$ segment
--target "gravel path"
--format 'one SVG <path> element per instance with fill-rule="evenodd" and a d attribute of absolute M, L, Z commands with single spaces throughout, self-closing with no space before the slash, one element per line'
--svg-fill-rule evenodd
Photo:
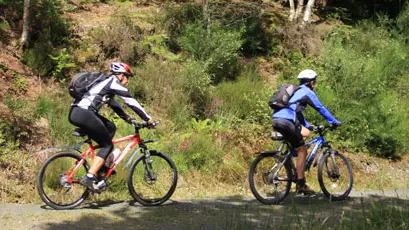
<path fill-rule="evenodd" d="M 370 208 L 375 202 L 386 205 L 406 207 L 409 203 L 409 190 L 352 192 L 349 199 L 341 202 L 329 202 L 321 193 L 312 197 L 307 197 L 291 194 L 282 205 L 263 205 L 251 197 L 247 199 L 236 197 L 170 201 L 159 207 L 144 207 L 136 203 L 125 201 L 97 203 L 86 203 L 74 210 L 67 210 L 61 211 L 53 210 L 42 204 L 0 204 L 0 223 L 1 229 L 116 229 L 164 229 L 168 230 L 175 229 L 262 229 L 281 228 L 285 229 L 290 225 L 297 225 L 309 222 L 312 226 L 321 225 L 330 226 L 339 223 L 345 216 L 349 218 L 358 218 L 362 213 L 363 207 Z"/>

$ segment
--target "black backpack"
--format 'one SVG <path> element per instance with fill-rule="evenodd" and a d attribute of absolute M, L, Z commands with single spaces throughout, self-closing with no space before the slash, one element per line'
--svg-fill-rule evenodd
<path fill-rule="evenodd" d="M 290 106 L 289 101 L 292 96 L 299 88 L 299 86 L 291 83 L 286 83 L 282 85 L 277 89 L 277 90 L 271 97 L 268 103 L 270 107 L 274 110 L 276 110 L 284 108 Z"/>
<path fill-rule="evenodd" d="M 69 85 L 69 92 L 72 97 L 76 99 L 80 99 L 94 86 L 98 83 L 103 81 L 110 77 L 111 76 L 100 72 L 82 72 L 77 74 L 72 78 L 72 79 Z"/>

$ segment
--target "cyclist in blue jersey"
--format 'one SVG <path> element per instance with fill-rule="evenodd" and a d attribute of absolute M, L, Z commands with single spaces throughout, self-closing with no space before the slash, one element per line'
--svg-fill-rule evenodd
<path fill-rule="evenodd" d="M 275 130 L 281 133 L 284 137 L 297 152 L 298 156 L 296 161 L 297 177 L 296 189 L 297 193 L 302 193 L 305 195 L 309 195 L 314 193 L 314 191 L 306 185 L 306 181 L 304 171 L 307 152 L 304 141 L 310 134 L 309 128 L 310 126 L 302 113 L 306 108 L 307 104 L 311 106 L 321 114 L 328 122 L 334 126 L 340 125 L 340 123 L 330 112 L 324 105 L 322 105 L 317 96 L 313 91 L 316 85 L 317 73 L 309 68 L 300 72 L 297 77 L 299 79 L 300 83 L 298 90 L 294 93 L 289 102 L 290 106 L 274 111 L 272 116 L 273 120 L 272 125 Z"/>

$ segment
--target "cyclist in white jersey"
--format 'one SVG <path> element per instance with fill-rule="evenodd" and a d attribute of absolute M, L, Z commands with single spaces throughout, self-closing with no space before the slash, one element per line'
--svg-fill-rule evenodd
<path fill-rule="evenodd" d="M 72 103 L 69 115 L 69 121 L 74 125 L 81 128 L 90 138 L 98 143 L 101 147 L 94 160 L 87 174 L 81 179 L 80 183 L 95 191 L 97 180 L 96 176 L 113 148 L 112 139 L 114 137 L 116 129 L 115 124 L 99 114 L 98 112 L 102 105 L 106 104 L 111 108 L 123 119 L 130 123 L 136 122 L 126 114 L 119 103 L 113 99 L 115 95 L 121 98 L 127 106 L 131 108 L 142 120 L 153 123 L 152 117 L 148 115 L 138 101 L 133 98 L 126 87 L 128 80 L 132 75 L 130 67 L 124 63 L 115 62 L 111 63 L 110 70 L 112 74 L 110 77 L 92 87 L 82 98 L 77 100 Z"/>

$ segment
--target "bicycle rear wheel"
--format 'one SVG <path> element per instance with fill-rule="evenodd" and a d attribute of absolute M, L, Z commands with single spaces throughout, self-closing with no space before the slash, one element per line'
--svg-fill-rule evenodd
<path fill-rule="evenodd" d="M 40 196 L 43 201 L 52 208 L 60 210 L 65 209 L 71 209 L 81 204 L 86 199 L 89 194 L 88 189 L 79 183 L 79 181 L 87 172 L 89 167 L 86 162 L 80 167 L 71 179 L 68 176 L 75 166 L 82 158 L 80 155 L 70 152 L 60 152 L 49 158 L 42 166 L 38 174 L 37 181 L 37 188 Z"/>
<path fill-rule="evenodd" d="M 325 154 L 319 164 L 318 171 L 318 180 L 321 188 L 324 194 L 332 200 L 342 200 L 347 198 L 352 189 L 353 183 L 353 177 L 352 168 L 350 163 L 346 157 L 334 150 L 331 150 Z"/>
<path fill-rule="evenodd" d="M 128 177 L 128 188 L 130 193 L 135 200 L 141 204 L 147 206 L 156 206 L 161 204 L 168 200 L 171 197 L 175 190 L 177 183 L 178 176 L 176 167 L 172 159 L 163 153 L 150 150 L 150 158 L 145 158 L 145 154 L 138 157 L 131 167 Z"/>
<path fill-rule="evenodd" d="M 250 188 L 253 194 L 261 203 L 266 204 L 279 204 L 288 195 L 291 188 L 292 179 L 292 173 L 288 165 L 282 165 L 283 159 L 271 151 L 270 153 L 263 153 L 258 156 L 253 162 L 250 168 L 249 173 L 249 182 Z"/>

